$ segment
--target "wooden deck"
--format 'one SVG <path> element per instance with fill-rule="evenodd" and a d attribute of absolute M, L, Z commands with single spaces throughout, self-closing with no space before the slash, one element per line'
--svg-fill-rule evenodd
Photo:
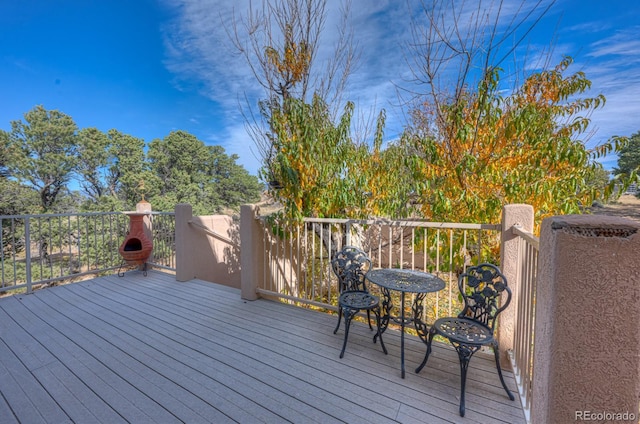
<path fill-rule="evenodd" d="M 500 384 L 490 357 L 474 357 L 468 374 L 466 418 L 458 416 L 459 370 L 456 352 L 443 345 L 436 346 L 427 366 L 419 375 L 412 372 L 425 353 L 425 346 L 414 336 L 407 341 L 407 377 L 401 380 L 399 366 L 399 333 L 390 330 L 383 336 L 390 355 L 384 355 L 378 344 L 372 344 L 370 330 L 360 323 L 354 323 L 344 359 L 338 358 L 344 332 L 332 333 L 337 317 L 266 300 L 242 301 L 238 290 L 202 281 L 176 282 L 172 275 L 151 271 L 147 277 L 134 270 L 122 278 L 111 276 L 0 299 L 0 423 L 126 422 L 139 423 L 307 422 L 388 423 L 525 423 L 512 374 L 505 373 L 517 401 L 509 401 Z"/>

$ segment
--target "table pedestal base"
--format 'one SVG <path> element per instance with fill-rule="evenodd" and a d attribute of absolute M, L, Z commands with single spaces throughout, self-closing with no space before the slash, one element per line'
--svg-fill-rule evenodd
<path fill-rule="evenodd" d="M 394 307 L 392 302 L 390 290 L 381 286 L 383 297 L 381 308 L 380 327 L 380 334 L 384 333 L 391 321 L 401 326 L 401 377 L 405 379 L 405 325 L 413 323 L 417 333 L 425 343 L 428 337 L 429 328 L 425 322 L 420 318 L 424 310 L 423 302 L 427 293 L 416 293 L 415 298 L 412 304 L 412 316 L 407 318 L 405 312 L 405 292 L 400 292 L 401 299 L 400 316 L 395 316 L 391 314 Z M 374 343 L 377 337 L 377 333 L 374 337 Z"/>

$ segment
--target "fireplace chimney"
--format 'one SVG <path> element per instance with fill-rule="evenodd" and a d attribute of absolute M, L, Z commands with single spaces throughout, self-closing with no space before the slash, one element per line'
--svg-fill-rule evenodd
<path fill-rule="evenodd" d="M 119 253 L 125 262 L 131 266 L 142 265 L 146 276 L 147 261 L 151 254 L 153 247 L 153 242 L 145 235 L 144 220 L 145 216 L 150 215 L 150 204 L 145 201 L 138 203 L 136 212 L 125 212 L 129 217 L 130 222 L 128 232 L 119 249 Z"/>

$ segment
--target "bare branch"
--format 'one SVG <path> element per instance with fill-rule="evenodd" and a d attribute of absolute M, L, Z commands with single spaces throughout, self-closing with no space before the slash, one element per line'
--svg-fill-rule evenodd
<path fill-rule="evenodd" d="M 281 107 L 289 96 L 308 101 L 316 94 L 330 106 L 334 117 L 342 107 L 342 96 L 349 76 L 352 72 L 356 56 L 349 17 L 351 2 L 346 0 L 341 11 L 341 19 L 337 28 L 331 30 L 337 37 L 332 53 L 320 55 L 321 36 L 325 28 L 327 16 L 327 0 L 271 0 L 262 2 L 262 8 L 256 9 L 252 2 L 248 11 L 243 15 L 234 14 L 231 24 L 223 23 L 228 36 L 239 54 L 244 58 L 256 80 L 265 91 L 265 97 L 259 101 L 258 109 L 251 105 L 250 101 L 245 95 L 243 113 L 248 134 L 253 138 L 266 166 L 270 163 L 274 153 L 267 123 L 271 107 Z"/>

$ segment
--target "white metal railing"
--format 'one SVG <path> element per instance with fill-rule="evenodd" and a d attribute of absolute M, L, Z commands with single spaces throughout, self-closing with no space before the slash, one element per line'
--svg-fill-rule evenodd
<path fill-rule="evenodd" d="M 537 267 L 539 252 L 539 238 L 515 225 L 512 230 L 515 235 L 519 236 L 518 266 L 518 278 L 519 282 L 518 297 L 516 301 L 516 321 L 514 337 L 513 351 L 509 352 L 525 415 L 528 422 L 531 407 L 532 395 L 534 341 L 535 309 L 535 297 L 537 278 Z"/>
<path fill-rule="evenodd" d="M 78 213 L 0 216 L 0 293 L 17 290 L 31 292 L 34 286 L 45 285 L 64 280 L 72 280 L 90 274 L 98 274 L 119 268 L 122 264 L 118 249 L 128 231 L 129 221 L 127 215 L 117 212 L 104 212 L 102 213 Z M 168 269 L 175 269 L 175 217 L 173 213 L 162 213 L 154 212 L 152 215 L 154 244 L 153 257 L 150 264 L 156 267 Z"/>
<path fill-rule="evenodd" d="M 366 220 L 307 218 L 300 224 L 288 226 L 269 217 L 260 217 L 263 224 L 264 265 L 264 277 L 257 290 L 259 294 L 334 310 L 338 293 L 336 280 L 330 269 L 330 261 L 333 254 L 346 245 L 355 245 L 368 253 L 374 268 L 399 268 L 423 270 L 439 275 L 447 284 L 445 290 L 427 297 L 425 305 L 425 318 L 431 321 L 443 315 L 457 314 L 461 307 L 457 287 L 457 277 L 467 266 L 486 261 L 498 263 L 501 225 L 428 222 L 424 221 L 374 219 Z"/>

